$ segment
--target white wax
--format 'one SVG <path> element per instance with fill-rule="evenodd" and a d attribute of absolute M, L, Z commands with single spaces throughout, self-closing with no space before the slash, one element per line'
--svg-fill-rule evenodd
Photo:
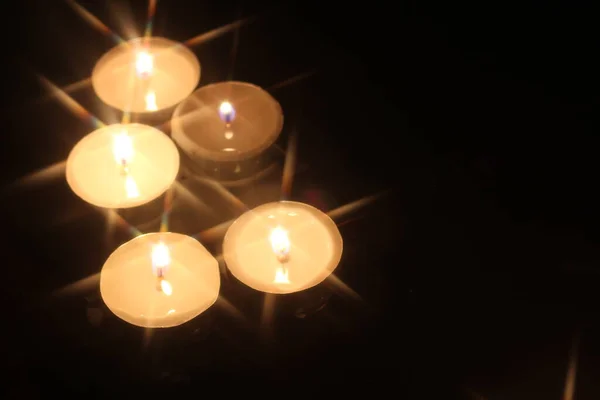
<path fill-rule="evenodd" d="M 260 154 L 275 142 L 281 131 L 283 124 L 283 114 L 279 103 L 268 93 L 259 87 L 248 83 L 230 81 L 208 85 L 200 88 L 178 105 L 173 115 L 171 126 L 173 139 L 193 159 L 197 157 L 215 161 L 240 161 Z"/>
<path fill-rule="evenodd" d="M 200 77 L 200 65 L 195 55 L 186 47 L 181 44 L 163 38 L 153 37 L 147 40 L 143 38 L 137 38 L 113 48 L 99 59 L 92 73 L 92 84 L 98 97 L 107 104 L 120 110 L 138 113 L 157 111 L 176 105 L 188 96 L 198 84 Z"/>
<path fill-rule="evenodd" d="M 265 204 L 245 213 L 232 224 L 226 234 L 223 245 L 223 253 L 227 266 L 233 275 L 242 282 L 259 291 L 282 294 L 305 290 L 318 284 L 328 277 L 337 267 L 342 255 L 343 241 L 335 223 L 325 214 L 313 207 L 302 203 L 285 201 Z M 270 239 L 274 229 L 282 229 L 286 231 L 289 239 L 289 259 L 283 265 L 278 260 Z"/>
<path fill-rule="evenodd" d="M 195 317 L 213 305 L 218 297 L 220 286 L 220 276 L 217 260 L 197 241 L 188 236 L 175 233 L 152 233 L 137 237 L 116 249 L 106 261 L 101 272 L 100 289 L 103 300 L 111 311 L 120 318 L 134 325 L 153 328 L 177 326 Z M 172 292 L 168 296 L 157 288 L 157 278 L 152 266 L 152 248 L 160 243 L 166 245 L 170 253 L 170 263 L 163 277 L 170 285 Z"/>
<path fill-rule="evenodd" d="M 126 208 L 138 206 L 157 198 L 169 188 L 176 178 L 179 168 L 179 154 L 175 145 L 169 137 L 162 132 L 152 127 L 139 124 L 116 124 L 103 127 L 87 135 L 75 145 L 68 157 L 66 165 L 66 179 L 73 192 L 85 201 L 96 206 L 106 208 Z M 130 137 L 133 156 L 128 166 L 128 174 L 124 176 L 122 167 L 115 159 L 115 137 L 125 134 Z"/>

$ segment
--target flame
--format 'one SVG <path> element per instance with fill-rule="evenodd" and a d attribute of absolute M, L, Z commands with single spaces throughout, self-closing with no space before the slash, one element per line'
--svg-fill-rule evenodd
<path fill-rule="evenodd" d="M 169 249 L 164 243 L 160 242 L 153 246 L 151 255 L 152 261 L 152 266 L 154 271 L 156 275 L 161 276 L 163 275 L 165 270 L 171 262 L 171 258 Z"/>
<path fill-rule="evenodd" d="M 172 286 L 168 281 L 163 279 L 160 284 L 162 292 L 167 296 L 171 296 L 171 295 L 173 291 Z"/>
<path fill-rule="evenodd" d="M 113 140 L 113 154 L 116 162 L 120 165 L 125 165 L 130 163 L 133 159 L 134 153 L 133 142 L 132 137 L 128 135 L 126 131 L 122 131 L 121 133 L 114 135 Z"/>
<path fill-rule="evenodd" d="M 223 114 L 231 114 L 233 111 L 233 107 L 231 103 L 227 101 L 225 101 L 221 103 L 219 108 L 219 112 Z"/>
<path fill-rule="evenodd" d="M 140 196 L 138 188 L 136 183 L 134 179 L 131 175 L 127 175 L 125 179 L 125 187 L 127 198 L 136 198 Z"/>
<path fill-rule="evenodd" d="M 153 68 L 153 63 L 154 59 L 152 55 L 145 51 L 141 51 L 136 54 L 136 58 L 135 65 L 136 71 L 139 77 L 145 78 L 151 75 Z"/>
<path fill-rule="evenodd" d="M 286 269 L 282 267 L 278 267 L 276 270 L 275 277 L 273 282 L 275 283 L 284 284 L 288 284 L 290 283 L 289 278 L 289 271 Z"/>
<path fill-rule="evenodd" d="M 146 109 L 148 111 L 157 111 L 158 109 L 156 102 L 156 95 L 154 91 L 149 91 L 145 97 Z"/>
<path fill-rule="evenodd" d="M 284 257 L 288 255 L 290 250 L 290 242 L 288 236 L 287 231 L 280 227 L 275 227 L 271 233 L 270 238 L 271 245 L 273 250 L 278 257 Z"/>
<path fill-rule="evenodd" d="M 235 110 L 233 106 L 230 102 L 226 101 L 224 101 L 220 104 L 218 112 L 222 120 L 228 124 L 234 119 L 235 115 Z"/>

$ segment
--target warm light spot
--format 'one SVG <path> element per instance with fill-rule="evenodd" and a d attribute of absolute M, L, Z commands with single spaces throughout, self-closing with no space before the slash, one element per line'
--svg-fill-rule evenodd
<path fill-rule="evenodd" d="M 275 253 L 278 257 L 284 257 L 288 255 L 290 248 L 290 242 L 288 236 L 287 231 L 280 227 L 275 227 L 270 235 L 270 240 L 272 248 Z"/>
<path fill-rule="evenodd" d="M 288 270 L 282 267 L 278 267 L 276 270 L 275 278 L 273 282 L 275 283 L 282 284 L 288 284 L 290 283 Z"/>
<path fill-rule="evenodd" d="M 163 279 L 162 281 L 161 279 L 161 289 L 164 294 L 170 297 L 173 291 L 171 284 L 168 281 Z"/>
<path fill-rule="evenodd" d="M 141 51 L 136 54 L 136 59 L 135 63 L 136 71 L 139 77 L 145 78 L 151 75 L 153 68 L 153 56 L 149 53 L 145 51 Z"/>
<path fill-rule="evenodd" d="M 289 214 L 288 212 L 288 216 L 297 216 L 298 214 L 294 212 L 290 212 Z"/>
<path fill-rule="evenodd" d="M 131 175 L 127 175 L 125 179 L 125 187 L 127 198 L 131 199 L 132 198 L 136 198 L 140 196 L 140 194 L 136 183 L 134 179 Z"/>
<path fill-rule="evenodd" d="M 224 148 L 223 151 L 228 152 L 233 152 L 237 149 L 233 148 Z"/>
<path fill-rule="evenodd" d="M 133 142 L 132 138 L 125 130 L 120 133 L 113 136 L 113 154 L 116 162 L 120 165 L 125 165 L 131 163 L 133 159 L 134 153 Z"/>
<path fill-rule="evenodd" d="M 226 131 L 224 137 L 225 135 L 225 139 L 230 140 L 232 139 L 234 134 L 233 133 L 232 131 Z"/>
<path fill-rule="evenodd" d="M 174 309 L 170 309 L 167 313 L 167 315 L 170 315 L 176 312 L 176 310 Z"/>
<path fill-rule="evenodd" d="M 157 111 L 158 107 L 156 101 L 156 95 L 154 91 L 149 91 L 145 97 L 146 109 L 146 111 Z"/>

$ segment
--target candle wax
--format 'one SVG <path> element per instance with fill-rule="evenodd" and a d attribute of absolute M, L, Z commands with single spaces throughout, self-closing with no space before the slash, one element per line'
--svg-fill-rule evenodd
<path fill-rule="evenodd" d="M 75 145 L 68 157 L 66 167 L 66 179 L 73 192 L 87 202 L 96 206 L 106 208 L 126 208 L 138 206 L 157 198 L 169 188 L 176 178 L 179 168 L 179 154 L 175 145 L 167 135 L 152 127 L 139 124 L 116 124 L 103 127 L 87 135 Z M 120 152 L 115 150 L 115 146 L 124 145 L 131 147 L 123 147 Z M 117 161 L 117 157 L 123 157 L 127 164 Z"/>
<path fill-rule="evenodd" d="M 110 310 L 121 319 L 134 325 L 145 327 L 169 327 L 179 325 L 195 317 L 210 307 L 218 297 L 220 286 L 220 275 L 217 261 L 199 242 L 188 236 L 175 233 L 152 233 L 139 236 L 116 249 L 106 261 L 101 271 L 100 286 L 102 298 Z M 152 248 L 163 244 L 169 249 L 170 263 L 164 274 L 164 280 L 168 283 L 170 294 L 157 288 L 158 279 L 152 264 Z"/>
<path fill-rule="evenodd" d="M 233 223 L 226 233 L 223 246 L 223 255 L 229 269 L 236 278 L 247 285 L 257 290 L 270 293 L 290 293 L 307 289 L 320 283 L 332 273 L 340 261 L 343 245 L 341 236 L 334 222 L 325 214 L 313 207 L 302 203 L 284 201 L 262 205 L 244 214 Z M 289 245 L 287 261 L 283 263 L 279 261 L 277 255 L 282 244 Z M 273 243 L 273 233 L 285 232 L 287 238 Z"/>
<path fill-rule="evenodd" d="M 241 82 L 222 82 L 201 87 L 177 106 L 172 119 L 172 130 L 173 140 L 179 144 L 185 152 L 193 158 L 198 157 L 215 161 L 238 161 L 259 155 L 277 139 L 283 126 L 283 115 L 279 103 L 267 92 L 255 85 Z"/>
<path fill-rule="evenodd" d="M 107 104 L 120 110 L 137 113 L 158 111 L 176 105 L 188 96 L 198 84 L 200 77 L 200 65 L 194 54 L 187 48 L 181 44 L 163 38 L 153 37 L 149 39 L 137 38 L 113 48 L 98 61 L 92 73 L 92 85 L 99 98 Z"/>

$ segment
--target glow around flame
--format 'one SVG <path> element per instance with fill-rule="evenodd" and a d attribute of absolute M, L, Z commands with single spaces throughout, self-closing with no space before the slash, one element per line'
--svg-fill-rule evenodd
<path fill-rule="evenodd" d="M 146 51 L 141 51 L 136 54 L 136 59 L 135 64 L 136 72 L 138 76 L 144 78 L 150 76 L 153 70 L 153 64 L 154 58 L 151 54 Z"/>
<path fill-rule="evenodd" d="M 171 295 L 173 291 L 172 286 L 168 281 L 163 279 L 160 284 L 162 292 L 167 296 L 171 296 Z"/>
<path fill-rule="evenodd" d="M 270 236 L 270 240 L 272 248 L 274 252 L 277 256 L 283 257 L 288 255 L 290 250 L 290 243 L 287 231 L 282 228 L 278 226 L 272 230 Z"/>
<path fill-rule="evenodd" d="M 156 95 L 154 91 L 150 91 L 146 94 L 145 98 L 146 108 L 147 111 L 157 111 L 158 107 L 156 101 Z"/>
<path fill-rule="evenodd" d="M 128 135 L 126 131 L 122 131 L 121 133 L 114 135 L 113 140 L 113 153 L 115 160 L 119 165 L 123 165 L 131 163 L 133 159 L 134 155 L 134 150 L 132 137 Z"/>
<path fill-rule="evenodd" d="M 151 255 L 152 261 L 152 266 L 154 273 L 158 276 L 162 276 L 170 264 L 171 262 L 170 250 L 164 243 L 160 242 L 153 246 Z"/>

